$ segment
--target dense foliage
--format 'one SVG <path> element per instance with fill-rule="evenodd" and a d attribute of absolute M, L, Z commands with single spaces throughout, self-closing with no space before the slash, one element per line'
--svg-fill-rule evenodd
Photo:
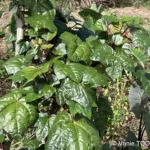
<path fill-rule="evenodd" d="M 55 9 L 56 5 L 54 0 L 28 1 L 21 0 L 11 2 L 10 8 L 13 13 L 12 20 L 10 24 L 10 30 L 11 32 L 7 38 L 13 44 L 16 40 L 16 21 L 17 17 L 21 18 L 24 22 L 24 38 L 19 43 L 19 54 L 12 57 L 3 65 L 10 76 L 6 80 L 11 80 L 13 84 L 11 91 L 0 99 L 0 127 L 1 133 L 0 138 L 0 142 L 4 142 L 6 134 L 11 142 L 10 149 L 18 149 L 25 148 L 31 150 L 41 148 L 47 150 L 91 150 L 110 149 L 107 142 L 104 146 L 101 141 L 112 117 L 111 105 L 103 91 L 111 84 L 122 79 L 126 76 L 130 81 L 132 85 L 129 92 L 129 101 L 131 105 L 131 110 L 135 113 L 136 117 L 144 120 L 148 137 L 150 140 L 149 121 L 149 112 L 146 106 L 150 92 L 149 69 L 147 60 L 149 56 L 150 45 L 149 40 L 149 33 L 137 24 L 139 18 L 129 17 L 118 18 L 114 16 L 101 15 L 102 9 L 93 4 L 91 9 L 84 9 L 79 12 L 80 16 L 85 20 L 83 26 L 79 21 L 74 18 L 68 17 L 65 18 L 62 13 Z M 67 22 L 71 20 L 75 22 L 75 26 L 72 28 L 67 26 Z M 140 131 L 138 140 L 142 140 L 143 131 Z M 128 135 L 132 134 L 130 130 L 127 137 L 126 135 L 127 140 L 134 140 Z M 5 36 L 2 31 L 0 35 Z"/>

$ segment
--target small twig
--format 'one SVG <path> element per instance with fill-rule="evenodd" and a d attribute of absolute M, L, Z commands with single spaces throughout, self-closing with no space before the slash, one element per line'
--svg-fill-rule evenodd
<path fill-rule="evenodd" d="M 142 124 L 143 113 L 143 109 L 142 108 L 140 119 L 139 131 L 138 136 L 138 140 L 141 141 L 141 140 L 142 128 L 141 130 Z"/>

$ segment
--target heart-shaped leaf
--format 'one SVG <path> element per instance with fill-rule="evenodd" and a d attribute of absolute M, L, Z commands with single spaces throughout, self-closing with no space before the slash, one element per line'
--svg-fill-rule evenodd
<path fill-rule="evenodd" d="M 84 118 L 75 118 L 73 121 L 70 115 L 66 112 L 61 112 L 61 113 L 57 115 L 52 126 L 50 130 L 48 139 L 45 146 L 45 150 L 67 149 L 70 150 L 89 150 L 94 149 L 94 147 L 100 144 L 100 140 L 98 132 L 91 124 L 91 123 Z"/>
<path fill-rule="evenodd" d="M 14 74 L 21 70 L 21 69 L 25 67 L 26 64 L 28 64 L 28 60 L 22 55 L 19 55 L 15 56 L 9 59 L 4 65 L 6 70 L 8 74 Z"/>
<path fill-rule="evenodd" d="M 62 84 L 60 89 L 58 89 L 56 97 L 57 97 L 57 102 L 61 105 L 67 100 L 72 100 L 80 104 L 81 106 L 86 107 L 91 107 L 93 102 L 94 96 L 93 98 L 94 92 L 94 91 L 88 87 L 83 85 L 84 84 L 76 83 L 68 79 L 66 79 L 63 84 Z"/>
<path fill-rule="evenodd" d="M 148 102 L 148 98 L 145 93 L 143 89 L 136 83 L 133 85 L 131 85 L 129 92 L 129 99 L 130 107 L 131 111 L 135 114 L 135 116 L 139 119 L 141 112 L 141 107 L 142 109 L 144 105 Z"/>
<path fill-rule="evenodd" d="M 29 126 L 36 122 L 37 116 L 37 114 L 35 106 L 31 104 L 26 103 L 24 99 L 22 97 L 21 99 L 22 95 L 20 91 L 21 90 L 16 90 L 8 94 L 1 98 L 0 99 L 0 125 L 1 123 L 0 129 L 4 129 L 7 133 L 9 133 L 14 136 L 22 136 L 27 131 L 28 127 Z"/>
<path fill-rule="evenodd" d="M 113 49 L 109 46 L 105 44 L 102 44 L 99 40 L 96 40 L 89 42 L 89 44 L 91 48 L 92 52 L 91 53 L 91 57 L 90 59 L 94 61 L 98 61 L 104 64 L 104 65 L 108 65 L 111 61 L 113 56 Z"/>

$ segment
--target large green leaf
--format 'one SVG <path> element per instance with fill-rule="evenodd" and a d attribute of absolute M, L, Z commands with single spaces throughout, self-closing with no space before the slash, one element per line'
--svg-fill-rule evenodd
<path fill-rule="evenodd" d="M 83 75 L 84 67 L 86 67 L 78 63 L 70 63 L 66 65 L 61 61 L 60 62 L 59 60 L 55 62 L 54 65 L 54 71 L 58 79 L 62 79 L 66 77 L 67 76 L 72 80 L 79 83 L 82 79 Z"/>
<path fill-rule="evenodd" d="M 25 78 L 29 81 L 33 80 L 34 79 L 38 76 L 39 76 L 43 73 L 47 72 L 48 71 L 48 67 L 46 66 L 41 67 L 43 66 L 35 66 L 37 67 L 33 66 L 27 66 L 29 67 L 25 67 L 22 71 L 24 74 Z"/>
<path fill-rule="evenodd" d="M 82 42 L 80 38 L 79 37 L 68 32 L 63 32 L 65 33 L 61 34 L 60 38 L 64 43 L 68 45 L 70 42 L 75 42 L 76 45 L 77 43 L 77 45 L 81 43 Z"/>
<path fill-rule="evenodd" d="M 29 81 L 33 80 L 34 79 L 38 76 L 39 76 L 44 73 L 48 71 L 50 66 L 52 66 L 52 65 L 56 60 L 60 58 L 60 56 L 56 57 L 48 62 L 45 63 L 41 65 L 34 66 L 30 66 L 26 67 L 21 70 L 24 74 L 25 78 Z"/>
<path fill-rule="evenodd" d="M 100 86 L 107 85 L 108 81 L 108 78 L 104 75 L 100 73 L 98 73 L 96 69 L 91 67 L 85 66 L 78 63 L 68 63 L 66 66 L 61 60 L 60 62 L 59 60 L 54 63 L 54 71 L 58 79 L 63 79 L 67 76 L 68 77 L 75 82 L 80 83 L 81 81 L 85 84 L 89 84 L 93 86 L 94 87 Z"/>
<path fill-rule="evenodd" d="M 20 71 L 15 74 L 9 77 L 8 79 L 11 79 L 14 83 L 23 81 L 25 78 L 23 72 Z"/>
<path fill-rule="evenodd" d="M 82 82 L 85 84 L 91 84 L 93 87 L 104 86 L 108 84 L 108 77 L 106 75 L 99 73 L 98 73 L 96 69 L 91 67 L 85 67 L 85 70 L 84 70 Z"/>
<path fill-rule="evenodd" d="M 115 45 L 117 46 L 122 45 L 124 41 L 123 42 L 124 39 L 120 34 L 116 34 L 112 36 L 112 40 Z"/>
<path fill-rule="evenodd" d="M 45 139 L 48 135 L 50 129 L 53 124 L 54 120 L 56 116 L 55 115 L 51 115 L 50 119 L 48 116 L 43 116 L 39 117 L 39 118 L 36 124 L 37 129 L 36 130 L 36 135 L 37 139 L 41 141 L 45 140 Z"/>
<path fill-rule="evenodd" d="M 139 47 L 146 49 L 144 50 L 149 50 L 150 46 L 149 37 L 148 33 L 144 30 L 138 30 L 134 32 L 133 35 L 133 43 L 135 46 L 141 48 Z"/>
<path fill-rule="evenodd" d="M 49 10 L 54 8 L 55 6 L 54 0 L 47 0 L 49 1 L 45 0 L 39 0 L 41 1 L 34 0 L 30 1 L 24 0 L 20 0 L 20 2 L 24 7 L 25 5 L 25 9 L 26 7 L 32 15 L 33 14 L 36 12 L 42 13 Z"/>
<path fill-rule="evenodd" d="M 121 64 L 117 61 L 115 61 L 112 66 L 106 68 L 106 71 L 108 75 L 109 76 L 114 80 L 115 80 L 121 77 L 122 76 L 122 72 L 123 68 Z"/>
<path fill-rule="evenodd" d="M 82 40 L 78 39 L 80 38 L 68 32 L 64 32 L 60 37 L 62 40 L 67 46 L 67 48 L 68 58 L 73 61 L 77 62 L 81 61 L 85 61 L 89 60 L 90 56 L 90 48 L 87 43 L 83 42 L 80 41 Z"/>
<path fill-rule="evenodd" d="M 71 42 L 68 47 L 68 58 L 73 61 L 77 62 L 82 61 L 86 61 L 90 59 L 90 55 L 91 51 L 90 48 L 87 43 L 83 42 L 80 44 L 75 46 L 78 46 L 75 48 L 76 47 L 72 47 L 72 44 L 74 43 Z M 76 49 L 73 49 L 74 48 Z"/>
<path fill-rule="evenodd" d="M 134 48 L 132 51 L 133 56 L 135 56 L 141 66 L 144 68 L 144 66 L 147 60 L 146 56 L 142 50 L 137 48 Z"/>
<path fill-rule="evenodd" d="M 85 8 L 79 12 L 79 14 L 84 20 L 88 20 L 86 19 L 90 17 L 95 21 L 101 18 L 101 14 L 97 12 L 94 10 L 86 8 Z"/>
<path fill-rule="evenodd" d="M 97 31 L 107 31 L 106 25 L 105 25 L 103 20 L 101 19 L 99 19 L 99 21 L 98 19 L 94 25 L 94 29 Z"/>
<path fill-rule="evenodd" d="M 112 59 L 110 63 L 111 65 L 106 68 L 106 71 L 109 76 L 114 80 L 121 78 L 122 74 L 122 72 L 123 70 L 131 72 L 133 71 L 135 66 L 136 66 L 136 61 L 134 60 L 130 57 L 125 55 L 125 54 L 118 53 L 116 54 L 112 57 Z"/>
<path fill-rule="evenodd" d="M 35 150 L 41 145 L 41 141 L 39 141 L 36 139 L 31 139 L 33 140 L 30 139 L 28 140 L 23 140 L 23 147 L 28 149 L 29 150 Z"/>
<path fill-rule="evenodd" d="M 96 40 L 89 42 L 89 44 L 91 48 L 92 52 L 91 53 L 91 60 L 96 61 L 98 61 L 106 65 L 108 65 L 111 61 L 113 56 L 113 52 L 114 53 L 112 48 L 109 46 L 105 44 L 102 44 L 99 40 Z"/>
<path fill-rule="evenodd" d="M 78 83 L 81 82 L 81 81 L 83 77 L 83 72 L 85 68 L 85 66 L 78 63 L 70 63 L 66 65 L 65 70 L 66 75 L 72 80 Z"/>
<path fill-rule="evenodd" d="M 66 45 L 64 43 L 60 43 L 53 51 L 54 54 L 57 55 L 62 55 L 62 56 L 67 54 L 66 49 Z"/>
<path fill-rule="evenodd" d="M 73 120 L 70 115 L 66 112 L 61 112 L 61 113 L 57 115 L 52 126 L 50 130 L 48 139 L 45 146 L 45 150 L 54 150 L 58 149 L 59 150 L 63 149 L 74 150 L 90 150 L 94 149 L 94 147 L 100 144 L 100 140 L 99 135 L 97 131 L 92 125 L 90 122 L 83 118 L 76 118 Z"/>
<path fill-rule="evenodd" d="M 34 92 L 31 92 L 27 94 L 25 98 L 26 103 L 27 102 L 31 102 L 39 99 L 43 96 Z"/>
<path fill-rule="evenodd" d="M 50 85 L 45 84 L 42 89 L 43 90 L 39 91 L 40 95 L 41 93 L 42 95 L 43 96 L 47 99 L 51 97 L 55 92 L 55 88 Z"/>
<path fill-rule="evenodd" d="M 57 96 L 56 94 L 57 100 L 57 101 L 59 104 L 63 104 L 66 100 L 72 100 L 80 104 L 81 106 L 86 107 L 91 107 L 94 99 L 93 96 L 93 94 L 96 94 L 92 89 L 87 86 L 84 85 L 79 83 L 76 83 L 68 79 L 67 78 L 61 86 L 61 87 L 57 92 Z"/>
<path fill-rule="evenodd" d="M 78 103 L 74 101 L 68 100 L 67 99 L 66 103 L 69 107 L 69 109 L 72 115 L 76 115 L 77 113 L 81 114 L 80 113 L 90 119 L 91 119 L 91 108 L 89 107 L 84 107 L 82 106 Z"/>
<path fill-rule="evenodd" d="M 66 77 L 66 74 L 64 70 L 65 69 L 65 65 L 62 61 L 58 60 L 54 62 L 54 71 L 58 79 L 62 79 Z"/>
<path fill-rule="evenodd" d="M 141 112 L 141 107 L 142 109 L 147 102 L 148 102 L 148 98 L 145 93 L 143 89 L 137 84 L 133 84 L 135 85 L 131 85 L 129 92 L 129 99 L 130 107 L 131 111 L 135 114 L 135 116 L 139 119 Z"/>
<path fill-rule="evenodd" d="M 31 26 L 35 28 L 36 27 L 39 29 L 44 28 L 49 29 L 51 33 L 52 31 L 53 33 L 56 32 L 57 29 L 53 22 L 54 20 L 55 12 L 54 10 L 50 10 L 49 13 L 51 15 L 45 15 L 35 14 L 32 16 L 28 18 L 26 18 L 26 22 L 30 24 Z"/>
<path fill-rule="evenodd" d="M 110 15 L 111 16 L 105 15 L 101 18 L 108 24 L 106 25 L 113 24 L 119 24 L 120 20 L 120 18 L 119 20 L 116 16 Z"/>
<path fill-rule="evenodd" d="M 25 58 L 23 55 L 19 55 L 15 56 L 9 59 L 4 65 L 6 70 L 8 74 L 14 74 L 21 70 L 23 68 L 24 68 L 27 63 L 28 65 L 28 60 L 26 59 Z"/>
<path fill-rule="evenodd" d="M 4 129 L 7 133 L 9 133 L 14 136 L 21 136 L 27 131 L 28 127 L 29 126 L 36 122 L 37 116 L 37 112 L 35 106 L 31 104 L 27 104 L 23 98 L 21 98 L 22 96 L 20 92 L 20 90 L 16 90 L 12 92 L 4 96 L 5 97 L 0 98 L 0 125 L 1 123 L 0 129 Z"/>

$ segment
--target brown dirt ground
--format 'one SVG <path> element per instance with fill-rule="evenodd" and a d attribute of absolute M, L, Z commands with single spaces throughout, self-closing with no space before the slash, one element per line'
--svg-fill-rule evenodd
<path fill-rule="evenodd" d="M 0 19 L 0 30 L 1 32 L 3 27 L 4 27 L 9 23 L 11 16 L 10 12 L 6 11 L 5 11 Z M 5 41 L 5 38 L 0 38 L 0 55 L 2 55 L 6 52 L 7 48 L 7 45 Z M 8 29 L 6 29 L 5 32 L 8 33 Z"/>

